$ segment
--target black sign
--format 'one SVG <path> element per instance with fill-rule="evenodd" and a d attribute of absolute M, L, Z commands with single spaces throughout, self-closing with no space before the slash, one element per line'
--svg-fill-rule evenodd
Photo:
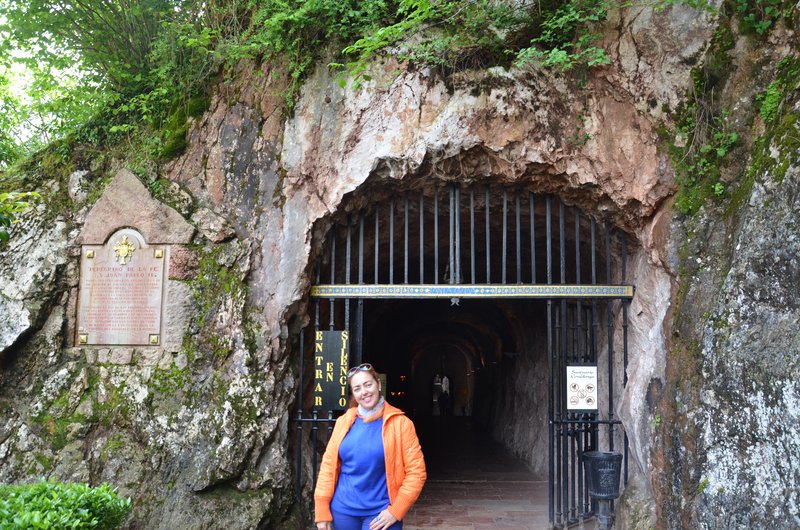
<path fill-rule="evenodd" d="M 315 373 L 314 392 L 314 409 L 327 410 L 342 410 L 347 408 L 347 376 L 349 353 L 349 336 L 348 331 L 316 331 L 314 353 L 314 369 Z"/>

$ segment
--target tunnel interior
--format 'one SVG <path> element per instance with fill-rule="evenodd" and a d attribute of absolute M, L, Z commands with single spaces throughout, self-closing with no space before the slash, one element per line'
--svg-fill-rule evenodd
<path fill-rule="evenodd" d="M 423 430 L 435 425 L 439 418 L 469 419 L 472 426 L 499 440 L 540 474 L 546 473 L 546 461 L 533 455 L 546 455 L 547 407 L 546 326 L 543 301 L 464 300 L 438 300 L 368 301 L 364 308 L 364 346 L 362 360 L 373 364 L 386 378 L 386 397 L 393 404 L 403 409 Z M 442 389 L 441 381 L 446 376 L 449 388 Z"/>

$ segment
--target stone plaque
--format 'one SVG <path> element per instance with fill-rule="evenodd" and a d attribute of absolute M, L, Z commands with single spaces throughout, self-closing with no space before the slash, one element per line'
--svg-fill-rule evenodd
<path fill-rule="evenodd" d="M 142 235 L 132 229 L 122 229 L 114 233 L 104 245 L 83 245 L 82 250 L 78 310 L 78 334 L 77 341 L 79 345 L 161 345 L 164 281 L 168 248 L 147 245 Z"/>

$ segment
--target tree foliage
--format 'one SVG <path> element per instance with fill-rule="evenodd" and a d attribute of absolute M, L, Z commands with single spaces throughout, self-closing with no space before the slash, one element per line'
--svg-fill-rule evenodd
<path fill-rule="evenodd" d="M 11 192 L 9 193 L 0 193 L 0 246 L 8 241 L 10 236 L 9 231 L 12 225 L 18 222 L 18 216 L 28 210 L 31 205 L 29 200 L 38 198 L 40 194 L 33 192 Z"/>
<path fill-rule="evenodd" d="M 368 79 L 367 66 L 377 55 L 390 55 L 401 61 L 437 67 L 446 73 L 464 69 L 519 65 L 567 70 L 593 68 L 610 62 L 599 42 L 599 29 L 609 8 L 624 5 L 617 0 L 155 0 L 0 0 L 0 167 L 56 139 L 70 136 L 75 142 L 110 145 L 137 137 L 152 158 L 172 157 L 182 147 L 186 121 L 207 97 L 211 86 L 243 59 L 280 63 L 287 68 L 291 85 L 286 94 L 288 110 L 312 67 L 324 59 L 341 68 L 342 78 Z M 774 18 L 767 7 L 777 0 L 760 0 L 766 19 Z M 20 76 L 25 77 L 26 91 L 19 92 Z M 691 0 L 659 0 L 667 5 Z"/>

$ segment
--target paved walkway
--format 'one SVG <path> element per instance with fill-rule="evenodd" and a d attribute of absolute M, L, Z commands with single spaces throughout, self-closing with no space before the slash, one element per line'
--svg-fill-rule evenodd
<path fill-rule="evenodd" d="M 416 420 L 426 460 L 429 477 L 420 498 L 404 520 L 404 530 L 442 529 L 453 530 L 491 530 L 496 529 L 539 530 L 548 528 L 547 489 L 546 477 L 535 477 L 523 462 L 514 457 L 500 444 L 491 440 L 486 433 L 475 427 L 468 418 L 451 417 L 447 418 L 434 418 L 430 421 Z M 594 520 L 583 526 L 587 530 L 595 529 Z"/>

